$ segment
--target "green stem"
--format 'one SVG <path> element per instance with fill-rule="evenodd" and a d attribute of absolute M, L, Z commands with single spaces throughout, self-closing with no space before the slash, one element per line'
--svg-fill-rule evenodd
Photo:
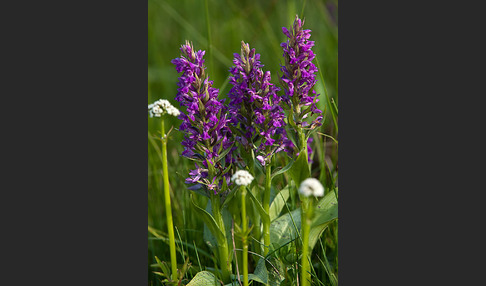
<path fill-rule="evenodd" d="M 170 253 L 172 273 L 172 280 L 177 280 L 178 273 L 177 272 L 177 265 L 176 252 L 174 231 L 172 215 L 170 196 L 170 190 L 168 170 L 167 155 L 167 138 L 165 132 L 164 119 L 162 119 L 161 127 L 162 137 L 162 156 L 163 174 L 164 194 L 165 202 L 166 216 L 168 231 L 169 239 Z"/>
<path fill-rule="evenodd" d="M 222 232 L 224 237 L 223 241 L 218 241 L 218 245 L 217 247 L 219 251 L 220 265 L 222 273 L 222 279 L 224 283 L 228 283 L 230 281 L 231 263 L 229 259 L 228 245 L 226 240 L 226 233 L 223 218 L 221 213 L 220 204 L 220 196 L 212 194 L 210 198 L 211 202 L 212 213 L 215 220 L 218 226 Z"/>
<path fill-rule="evenodd" d="M 300 143 L 300 151 L 298 152 L 303 152 L 305 157 L 305 162 L 309 163 L 308 162 L 309 155 L 308 154 L 307 142 L 304 130 L 303 129 L 303 128 L 298 126 L 297 129 L 298 134 Z M 311 168 L 310 164 L 307 164 L 307 167 L 310 173 L 311 173 Z"/>
<path fill-rule="evenodd" d="M 307 144 L 307 140 L 306 140 L 304 131 L 302 127 L 297 127 L 298 129 L 299 140 L 301 144 L 300 148 L 300 152 L 305 152 L 305 156 L 307 160 L 308 158 L 308 153 Z"/>
<path fill-rule="evenodd" d="M 246 195 L 247 191 L 245 186 L 241 186 L 240 188 L 241 192 L 241 201 L 242 207 L 241 211 L 242 217 L 242 230 L 243 236 L 242 234 L 243 250 L 243 284 L 244 286 L 248 286 L 248 248 L 247 233 L 247 229 L 248 223 L 247 225 L 246 208 Z"/>
<path fill-rule="evenodd" d="M 271 165 L 270 163 L 266 166 L 265 170 L 266 172 L 265 183 L 265 187 L 263 199 L 263 207 L 266 213 L 269 214 L 270 199 L 271 187 Z M 270 221 L 266 220 L 267 219 L 262 219 L 263 225 L 263 231 L 265 248 L 264 249 L 264 255 L 265 255 L 269 252 L 270 242 Z"/>
<path fill-rule="evenodd" d="M 301 269 L 301 286 L 306 286 L 310 285 L 311 275 L 310 277 L 309 257 L 308 259 L 309 253 L 309 237 L 311 222 L 313 211 L 313 203 L 311 198 L 305 198 L 302 205 L 302 223 L 301 227 L 302 231 L 302 237 L 303 243 Z"/>

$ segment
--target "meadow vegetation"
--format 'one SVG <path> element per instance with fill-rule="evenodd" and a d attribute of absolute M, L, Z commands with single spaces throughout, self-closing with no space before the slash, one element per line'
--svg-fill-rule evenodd
<path fill-rule="evenodd" d="M 312 50 L 316 57 L 311 62 L 319 69 L 315 74 L 316 83 L 312 88 L 319 96 L 314 108 L 323 112 L 308 117 L 309 125 L 303 127 L 288 121 L 295 116 L 289 108 L 282 108 L 287 133 L 297 152 L 281 152 L 273 154 L 265 163 L 256 158 L 260 151 L 268 154 L 271 150 L 260 137 L 253 143 L 266 145 L 260 150 L 243 147 L 240 139 L 231 136 L 232 144 L 218 149 L 226 149 L 206 163 L 180 156 L 187 151 L 182 142 L 188 137 L 180 127 L 184 120 L 168 114 L 148 118 L 148 285 L 244 285 L 243 268 L 248 270 L 248 279 L 251 285 L 303 285 L 301 267 L 309 269 L 310 285 L 337 285 L 338 281 L 338 69 L 338 49 L 337 0 L 321 1 L 237 1 L 211 0 L 199 1 L 181 0 L 177 1 L 148 0 L 148 105 L 163 98 L 184 114 L 188 110 L 176 99 L 180 74 L 172 61 L 182 56 L 181 45 L 192 44 L 194 51 L 204 50 L 205 74 L 217 90 L 217 100 L 225 99 L 225 105 L 232 102 L 232 83 L 230 69 L 235 66 L 234 54 L 250 57 L 252 48 L 260 55 L 261 69 L 271 73 L 271 83 L 277 88 L 276 95 L 283 98 L 288 88 L 279 78 L 285 75 L 280 66 L 286 65 L 281 44 L 288 40 L 281 27 L 290 29 L 296 20 L 296 15 L 305 21 L 303 28 L 312 30 L 310 40 L 315 42 Z M 215 186 L 219 193 L 208 192 L 208 185 L 197 188 L 186 180 L 195 167 L 207 169 L 207 176 L 221 183 Z M 303 183 L 306 178 L 316 178 L 324 187 L 324 196 L 304 195 L 301 188 L 316 185 Z M 211 165 L 220 156 L 228 170 L 228 176 L 220 175 Z M 247 180 L 231 178 L 236 170 L 248 170 L 253 180 Z M 169 194 L 172 212 L 173 234 L 169 232 L 167 216 Z M 175 244 L 176 268 L 171 261 L 171 241 Z M 228 260 L 223 259 L 222 244 L 227 246 Z M 238 134 L 234 129 L 248 127 L 239 125 L 227 133 Z M 311 153 L 304 152 L 307 143 L 311 149 Z M 308 260 L 301 256 L 308 249 Z M 320 124 L 311 125 L 320 116 Z M 269 100 L 276 105 L 284 105 L 277 101 Z M 223 114 L 217 113 L 219 121 Z"/>

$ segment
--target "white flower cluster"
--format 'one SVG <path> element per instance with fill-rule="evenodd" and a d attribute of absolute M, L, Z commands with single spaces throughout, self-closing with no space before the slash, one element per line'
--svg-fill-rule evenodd
<path fill-rule="evenodd" d="M 246 186 L 250 184 L 254 178 L 248 171 L 244 170 L 239 170 L 237 171 L 236 171 L 231 180 L 235 182 L 237 185 L 242 186 Z"/>
<path fill-rule="evenodd" d="M 320 182 L 317 179 L 313 178 L 306 178 L 301 184 L 299 188 L 299 193 L 305 197 L 308 197 L 312 195 L 315 196 L 319 197 L 324 195 L 324 188 Z"/>
<path fill-rule="evenodd" d="M 160 117 L 166 113 L 170 115 L 177 116 L 179 116 L 180 113 L 178 109 L 173 106 L 168 100 L 162 99 L 160 99 L 153 103 L 154 104 L 149 104 L 148 107 L 148 111 L 150 115 L 150 117 Z"/>

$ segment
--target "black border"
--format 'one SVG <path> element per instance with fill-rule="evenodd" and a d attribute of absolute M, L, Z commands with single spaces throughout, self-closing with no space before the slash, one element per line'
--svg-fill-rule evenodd
<path fill-rule="evenodd" d="M 142 285 L 147 282 L 147 179 L 146 112 L 135 107 L 146 105 L 147 83 L 147 2 L 97 2 L 69 5 L 65 3 L 20 3 L 11 12 L 12 29 L 4 34 L 6 69 L 12 71 L 3 83 L 10 91 L 4 93 L 4 98 L 13 101 L 3 105 L 4 138 L 3 161 L 8 168 L 3 181 L 4 204 L 13 206 L 3 213 L 5 246 L 12 252 L 3 256 L 12 271 L 3 271 L 15 281 L 52 281 L 72 285 Z M 483 176 L 462 158 L 477 157 L 473 147 L 485 143 L 475 138 L 465 139 L 464 134 L 483 133 L 466 129 L 475 122 L 481 123 L 481 105 L 469 104 L 466 95 L 478 96 L 483 88 L 474 84 L 483 81 L 463 63 L 478 61 L 474 51 L 482 52 L 485 48 L 475 41 L 477 35 L 467 34 L 474 42 L 464 44 L 462 34 L 483 27 L 472 20 L 481 18 L 480 9 L 449 6 L 441 2 L 439 11 L 431 2 L 401 3 L 391 1 L 340 1 L 339 6 L 339 87 L 340 91 L 339 178 L 340 185 L 339 238 L 339 280 L 341 285 L 435 285 L 457 281 L 456 285 L 474 285 L 464 281 L 481 272 L 476 264 L 474 274 L 464 265 L 469 262 L 464 253 L 476 252 L 471 242 L 478 238 L 463 223 L 476 217 L 482 201 L 460 194 L 465 190 L 483 190 L 472 180 Z"/>

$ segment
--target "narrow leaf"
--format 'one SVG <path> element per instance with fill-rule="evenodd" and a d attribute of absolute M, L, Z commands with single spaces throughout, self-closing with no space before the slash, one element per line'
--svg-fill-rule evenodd
<path fill-rule="evenodd" d="M 271 175 L 271 179 L 272 179 L 276 176 L 283 173 L 287 172 L 292 166 L 294 164 L 295 160 L 292 158 L 290 162 L 285 166 L 282 168 L 278 169 L 272 173 L 274 174 Z"/>
<path fill-rule="evenodd" d="M 223 242 L 226 243 L 223 232 L 221 231 L 212 215 L 211 216 L 208 212 L 201 208 L 194 202 L 192 194 L 191 195 L 191 201 L 196 211 L 201 217 L 211 232 L 216 238 L 219 244 Z"/>
<path fill-rule="evenodd" d="M 254 207 L 255 205 L 257 209 L 262 219 L 262 220 L 270 222 L 270 218 L 268 214 L 266 212 L 261 204 L 251 191 L 246 193 L 248 194 L 248 197 L 252 200 Z"/>

